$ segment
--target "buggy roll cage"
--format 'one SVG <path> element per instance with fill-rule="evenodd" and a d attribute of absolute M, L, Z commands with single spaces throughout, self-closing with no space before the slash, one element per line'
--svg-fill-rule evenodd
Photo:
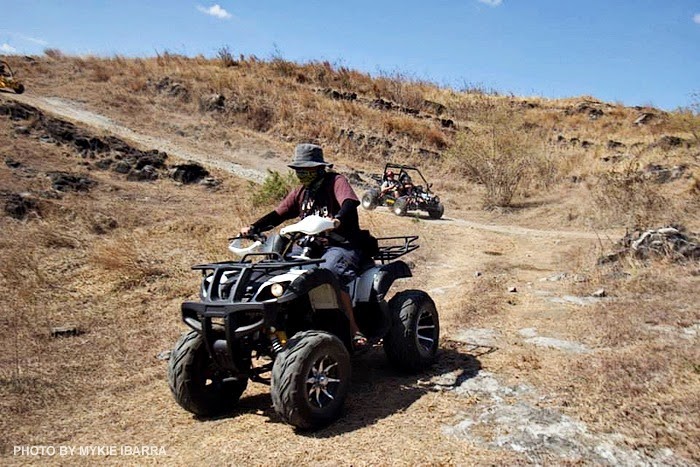
<path fill-rule="evenodd" d="M 386 173 L 388 169 L 399 169 L 399 179 L 402 172 L 407 174 L 408 169 L 409 170 L 417 172 L 426 187 L 425 192 L 430 193 L 431 184 L 429 184 L 418 168 L 414 166 L 402 165 L 403 164 L 386 163 L 381 179 L 382 182 L 386 180 Z"/>

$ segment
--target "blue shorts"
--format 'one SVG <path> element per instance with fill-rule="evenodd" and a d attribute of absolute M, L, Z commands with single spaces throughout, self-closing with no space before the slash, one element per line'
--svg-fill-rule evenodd
<path fill-rule="evenodd" d="M 348 285 L 357 277 L 362 259 L 362 251 L 355 249 L 348 249 L 340 247 L 328 247 L 322 257 L 326 261 L 319 266 L 329 270 L 335 274 L 339 281 L 341 287 L 344 291 L 348 292 Z"/>

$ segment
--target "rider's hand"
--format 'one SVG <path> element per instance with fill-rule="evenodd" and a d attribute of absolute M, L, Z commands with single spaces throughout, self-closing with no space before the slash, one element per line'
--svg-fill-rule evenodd
<path fill-rule="evenodd" d="M 240 235 L 243 237 L 245 237 L 250 236 L 253 230 L 252 226 L 245 226 L 247 227 L 243 227 L 240 231 Z"/>
<path fill-rule="evenodd" d="M 336 218 L 333 218 L 332 220 L 334 227 L 334 229 L 337 229 L 339 227 L 341 223 L 340 219 Z"/>

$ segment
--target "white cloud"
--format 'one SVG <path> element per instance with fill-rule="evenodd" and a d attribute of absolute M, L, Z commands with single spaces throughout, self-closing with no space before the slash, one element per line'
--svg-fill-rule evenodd
<path fill-rule="evenodd" d="M 229 19 L 233 16 L 229 13 L 218 4 L 214 4 L 214 5 L 208 8 L 198 5 L 197 8 L 200 12 L 222 19 Z"/>
<path fill-rule="evenodd" d="M 700 13 L 696 13 L 693 17 L 693 21 L 697 24 L 700 24 Z"/>
<path fill-rule="evenodd" d="M 20 39 L 44 46 L 48 45 L 48 42 L 44 40 L 22 35 L 17 33 L 16 37 L 20 38 Z"/>
<path fill-rule="evenodd" d="M 0 52 L 11 54 L 16 52 L 17 50 L 13 47 L 6 43 L 2 43 L 2 45 L 0 45 Z"/>
<path fill-rule="evenodd" d="M 496 7 L 502 4 L 502 0 L 477 0 L 481 3 L 488 5 L 492 7 Z"/>
<path fill-rule="evenodd" d="M 48 45 L 48 42 L 44 40 L 29 36 L 16 32 L 5 29 L 0 28 L 0 34 L 9 36 L 9 37 L 13 38 L 17 41 L 29 42 L 43 46 Z"/>

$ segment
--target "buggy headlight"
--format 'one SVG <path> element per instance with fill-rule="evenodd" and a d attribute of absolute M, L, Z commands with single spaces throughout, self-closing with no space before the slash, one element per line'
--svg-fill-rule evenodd
<path fill-rule="evenodd" d="M 285 288 L 281 283 L 276 283 L 271 285 L 270 290 L 271 294 L 275 297 L 279 297 L 283 295 Z"/>

